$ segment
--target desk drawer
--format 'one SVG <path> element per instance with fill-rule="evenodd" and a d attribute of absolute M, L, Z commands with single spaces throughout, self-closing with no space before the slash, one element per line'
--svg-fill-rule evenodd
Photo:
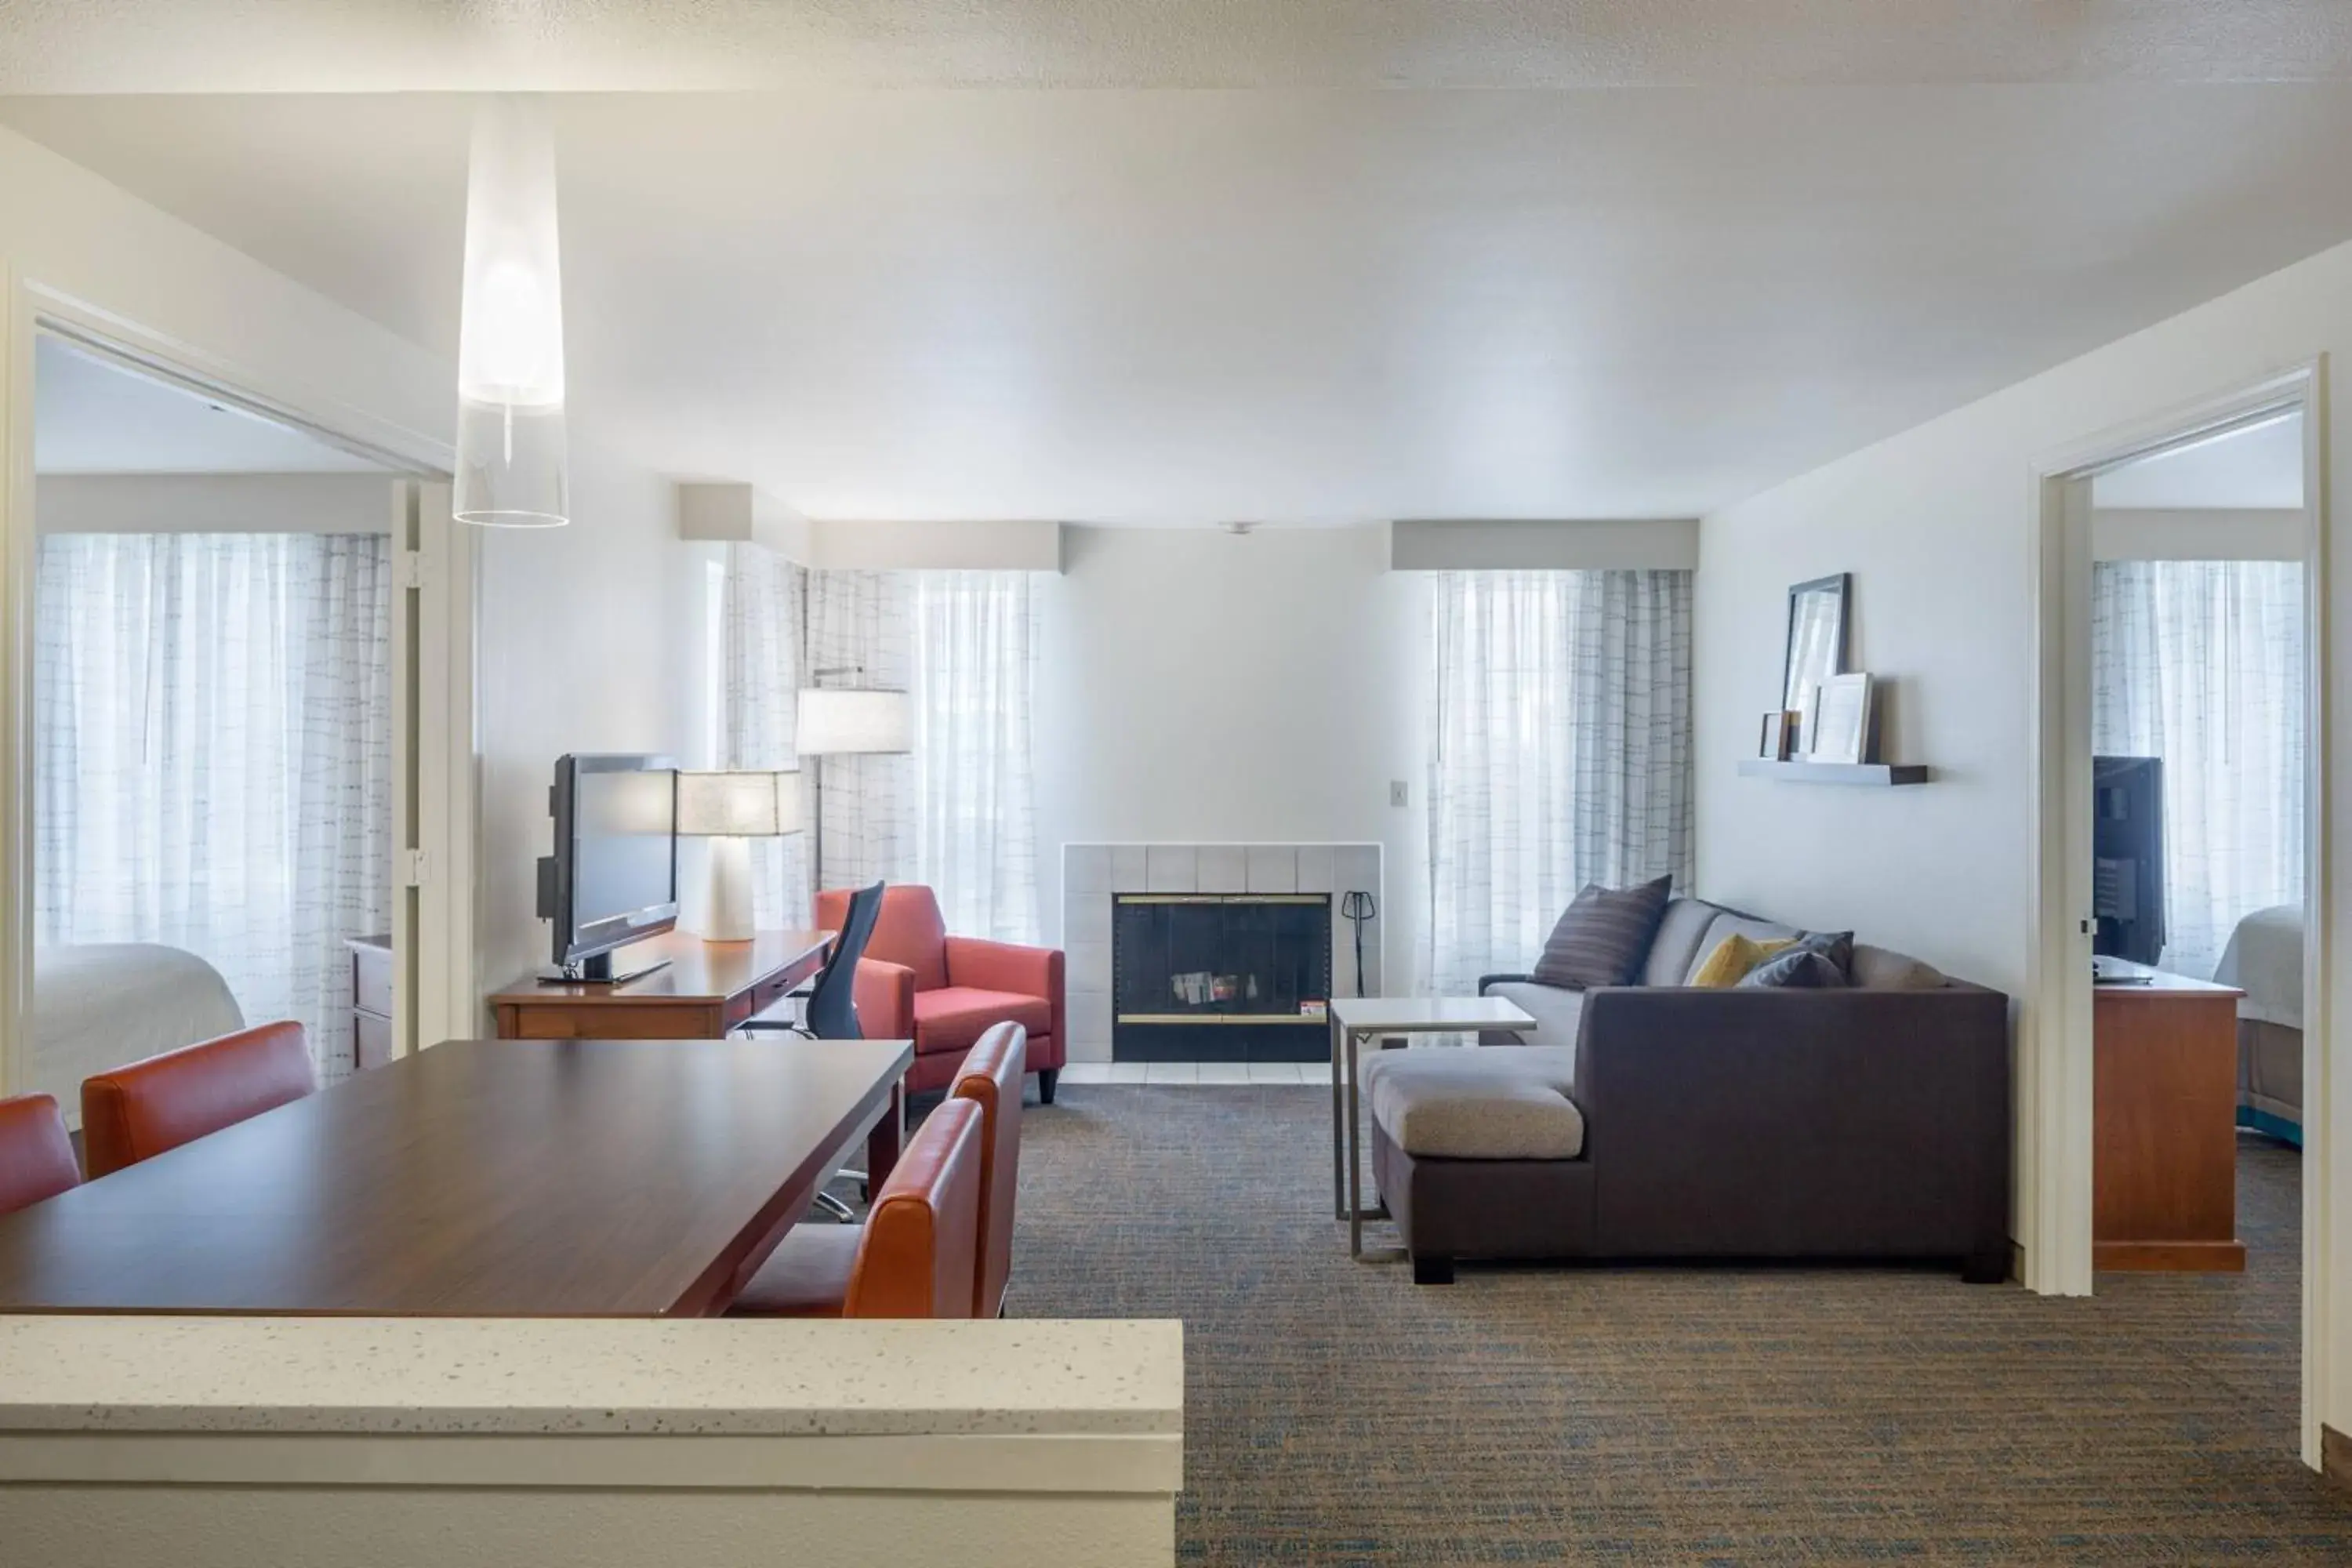
<path fill-rule="evenodd" d="M 366 1071 L 381 1067 L 392 1059 L 392 1026 L 389 1019 L 366 1011 L 355 1011 L 353 1015 L 355 1057 L 354 1070 Z"/>
<path fill-rule="evenodd" d="M 387 1018 L 393 1014 L 393 956 L 389 944 L 380 947 L 369 943 L 354 942 L 351 944 L 353 965 L 353 1004 L 358 1008 Z"/>
<path fill-rule="evenodd" d="M 666 1005 L 601 1004 L 584 1008 L 554 1003 L 513 1005 L 510 1037 L 539 1039 L 591 1038 L 617 1039 L 694 1039 L 723 1037 L 724 1025 L 713 1007 Z"/>

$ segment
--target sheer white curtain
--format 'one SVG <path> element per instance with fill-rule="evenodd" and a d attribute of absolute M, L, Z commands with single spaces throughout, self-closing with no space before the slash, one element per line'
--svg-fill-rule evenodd
<path fill-rule="evenodd" d="M 350 963 L 344 940 L 388 930 L 391 816 L 390 542 L 380 535 L 255 534 L 55 534 L 40 541 L 37 594 L 35 920 L 38 943 L 154 942 L 193 950 L 220 970 L 250 1022 L 292 1016 L 305 1025 L 322 1069 L 332 1076 L 351 1067 Z"/>
<path fill-rule="evenodd" d="M 1030 574 L 1014 572 L 942 572 L 919 574 L 913 594 L 914 664 L 917 673 L 915 775 L 916 861 L 921 879 L 937 890 L 950 931 L 1006 942 L 1034 942 L 1039 931 L 1031 735 L 1033 648 Z"/>
<path fill-rule="evenodd" d="M 759 545 L 740 542 L 729 545 L 723 587 L 720 766 L 730 769 L 807 769 L 815 760 L 798 758 L 793 748 L 796 706 L 803 668 L 804 569 Z M 803 832 L 750 842 L 755 925 L 776 930 L 805 921 L 812 907 L 808 835 Z"/>
<path fill-rule="evenodd" d="M 2265 561 L 2098 562 L 2093 570 L 2094 749 L 2100 753 L 2162 758 L 2168 932 L 2164 968 L 2209 977 L 2238 921 L 2259 909 L 2301 900 L 2305 846 L 2302 794 L 2305 752 L 2303 568 L 2299 563 Z"/>
<path fill-rule="evenodd" d="M 1032 574 L 1013 572 L 805 572 L 755 546 L 730 546 L 726 599 L 724 720 L 729 766 L 791 765 L 793 691 L 803 683 L 895 688 L 912 694 L 915 747 L 909 755 L 802 759 L 810 779 L 824 766 L 824 882 L 837 889 L 878 879 L 926 883 L 937 892 L 950 930 L 964 934 L 1032 942 L 1039 934 L 1032 745 L 1034 662 Z M 761 899 L 780 887 L 787 910 L 808 907 L 807 839 L 785 839 L 760 867 Z"/>
<path fill-rule="evenodd" d="M 1621 886 L 1669 874 L 1686 880 L 1692 859 L 1691 700 L 1692 584 L 1688 571 L 1444 572 L 1434 577 L 1428 798 L 1430 900 L 1423 981 L 1436 994 L 1467 994 L 1482 973 L 1527 970 L 1562 910 L 1585 883 Z"/>

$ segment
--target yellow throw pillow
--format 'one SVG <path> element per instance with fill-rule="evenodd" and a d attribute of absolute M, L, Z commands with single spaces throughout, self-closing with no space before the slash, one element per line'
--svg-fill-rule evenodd
<path fill-rule="evenodd" d="M 1736 986 L 1745 976 L 1774 954 L 1794 944 L 1795 939 L 1759 941 L 1735 932 L 1716 946 L 1689 982 L 1695 987 L 1727 988 Z"/>

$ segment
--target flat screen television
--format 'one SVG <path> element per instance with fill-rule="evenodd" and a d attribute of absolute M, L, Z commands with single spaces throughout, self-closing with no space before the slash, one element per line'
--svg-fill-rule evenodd
<path fill-rule="evenodd" d="M 2162 763 L 2158 758 L 2103 755 L 2094 757 L 2094 877 L 2095 955 L 2118 958 L 2150 966 L 2157 965 L 2168 941 L 2164 850 Z"/>
<path fill-rule="evenodd" d="M 671 758 L 645 754 L 577 753 L 558 760 L 550 805 L 554 823 L 554 854 L 541 862 L 540 914 L 551 921 L 555 979 L 611 983 L 652 972 L 659 963 L 616 974 L 614 951 L 675 928 L 679 908 L 676 838 L 677 768 Z"/>

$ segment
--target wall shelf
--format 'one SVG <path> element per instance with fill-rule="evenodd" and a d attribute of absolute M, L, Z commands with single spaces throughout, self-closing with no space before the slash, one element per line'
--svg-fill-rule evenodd
<path fill-rule="evenodd" d="M 1920 784 L 1929 782 L 1929 769 L 1923 764 L 1850 763 L 1818 763 L 1753 758 L 1738 762 L 1740 775 L 1811 784 L 1886 787 Z"/>

